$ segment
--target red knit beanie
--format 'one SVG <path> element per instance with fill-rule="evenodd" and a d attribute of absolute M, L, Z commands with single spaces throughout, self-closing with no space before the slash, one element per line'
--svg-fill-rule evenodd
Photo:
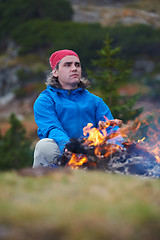
<path fill-rule="evenodd" d="M 52 70 L 54 70 L 54 69 L 60 60 L 66 56 L 71 55 L 76 56 L 79 60 L 79 57 L 74 51 L 65 49 L 64 50 L 60 50 L 55 52 L 50 56 L 49 61 L 50 65 Z"/>

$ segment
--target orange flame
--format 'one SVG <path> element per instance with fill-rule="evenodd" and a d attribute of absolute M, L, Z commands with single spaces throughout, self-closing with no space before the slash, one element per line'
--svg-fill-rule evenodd
<path fill-rule="evenodd" d="M 145 126 L 147 130 L 146 129 L 145 135 L 146 133 L 146 137 L 141 137 L 138 141 L 137 139 L 138 144 L 142 144 L 145 149 L 150 153 L 154 155 L 157 162 L 160 163 L 160 134 L 159 136 L 160 129 L 160 125 L 157 117 L 154 122 L 147 122 L 146 117 L 151 115 L 150 113 L 146 113 L 137 118 L 133 121 L 129 121 L 126 125 L 124 123 L 119 130 L 115 133 L 108 134 L 106 130 L 110 125 L 110 123 L 107 118 L 105 123 L 102 128 L 95 128 L 92 123 L 88 123 L 87 126 L 83 128 L 83 132 L 84 136 L 88 136 L 84 139 L 84 144 L 87 146 L 95 146 L 95 155 L 100 158 L 106 158 L 110 156 L 112 156 L 113 153 L 119 149 L 123 149 L 120 146 L 115 144 L 115 141 L 120 137 L 127 138 L 127 142 L 128 146 L 133 142 L 134 137 L 136 137 L 141 129 L 142 126 Z M 82 165 L 88 161 L 87 156 L 81 155 L 72 154 L 72 156 L 70 160 L 67 165 L 71 167 L 72 168 L 78 168 Z M 108 139 L 111 144 L 106 144 L 108 141 Z M 158 114 L 160 113 L 160 110 L 157 110 Z M 154 127 L 149 127 L 152 125 Z M 101 153 L 104 152 L 104 154 Z M 114 126 L 116 125 L 111 125 Z"/>
<path fill-rule="evenodd" d="M 106 128 L 110 126 L 109 121 L 105 123 L 105 128 L 100 130 L 100 129 L 93 127 L 93 125 L 92 123 L 88 123 L 86 127 L 83 128 L 83 132 L 84 136 L 88 136 L 87 135 L 89 136 L 85 139 L 84 144 L 88 146 L 95 146 L 95 155 L 101 158 L 107 157 L 116 151 L 116 150 L 121 147 L 115 144 L 107 146 L 105 146 L 105 144 L 107 141 L 108 136 L 109 136 L 106 130 Z M 88 161 L 86 156 L 79 156 L 75 154 L 72 154 L 72 156 L 70 160 L 67 165 L 68 166 L 69 166 L 72 168 L 77 168 L 82 165 Z M 114 138 L 117 139 L 120 134 L 121 133 L 117 131 L 116 133 L 112 133 L 110 137 L 110 140 Z M 101 154 L 102 150 L 106 150 L 104 155 Z M 103 149 L 102 148 L 102 143 L 103 145 Z"/>
<path fill-rule="evenodd" d="M 84 164 L 86 161 L 87 163 L 87 157 L 82 156 L 78 157 L 76 154 L 72 154 L 72 156 L 70 160 L 67 164 L 66 166 L 70 166 L 72 169 L 76 169 L 80 166 Z"/>
<path fill-rule="evenodd" d="M 147 151 L 155 156 L 157 162 L 160 163 L 160 124 L 158 120 L 160 115 L 160 110 L 155 110 L 154 113 L 147 112 L 141 115 L 140 118 L 135 119 L 135 120 L 131 128 L 132 132 L 133 135 L 133 132 L 135 137 L 138 133 L 138 130 L 140 130 L 141 125 L 145 130 L 146 137 L 144 137 L 140 140 L 138 140 L 139 145 L 140 144 L 143 144 L 143 149 L 144 147 Z M 152 117 L 151 120 L 148 120 L 148 123 L 146 119 L 150 117 Z"/>
<path fill-rule="evenodd" d="M 107 134 L 106 135 L 106 131 L 103 131 L 103 135 L 97 128 L 93 127 L 92 129 L 93 124 L 92 123 L 88 123 L 86 127 L 83 128 L 83 132 L 84 136 L 88 136 L 86 135 L 89 134 L 88 138 L 86 139 L 85 143 L 90 146 L 93 145 L 95 146 L 102 143 L 104 139 L 104 138 Z"/>
<path fill-rule="evenodd" d="M 145 137 L 141 138 L 143 139 L 138 140 L 138 143 L 143 142 L 145 139 Z"/>

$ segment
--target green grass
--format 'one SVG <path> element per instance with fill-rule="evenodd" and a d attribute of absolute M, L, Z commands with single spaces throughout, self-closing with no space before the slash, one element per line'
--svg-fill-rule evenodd
<path fill-rule="evenodd" d="M 154 239 L 159 239 L 160 235 L 160 183 L 159 179 L 150 179 L 133 176 L 118 175 L 97 171 L 72 170 L 68 171 L 64 170 L 57 170 L 39 177 L 26 176 L 22 176 L 15 172 L 0 173 L 0 239 L 14 240 L 25 239 L 46 239 L 75 240 L 122 239 L 143 239 L 147 240 Z"/>

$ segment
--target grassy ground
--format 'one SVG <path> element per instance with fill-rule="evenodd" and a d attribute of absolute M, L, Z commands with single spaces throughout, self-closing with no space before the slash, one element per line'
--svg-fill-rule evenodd
<path fill-rule="evenodd" d="M 160 183 L 159 179 L 149 179 L 136 176 L 129 176 L 110 174 L 98 171 L 68 170 L 55 170 L 48 174 L 40 175 L 37 171 L 35 176 L 26 176 L 13 172 L 0 173 L 0 239 L 25 240 L 35 239 L 78 240 L 118 239 L 141 240 L 160 239 Z"/>

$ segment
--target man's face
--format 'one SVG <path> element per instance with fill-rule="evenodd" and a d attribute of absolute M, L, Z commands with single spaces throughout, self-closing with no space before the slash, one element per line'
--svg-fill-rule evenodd
<path fill-rule="evenodd" d="M 77 88 L 78 85 L 80 81 L 81 77 L 81 64 L 79 60 L 76 56 L 65 56 L 59 63 L 59 68 L 54 70 L 53 73 L 53 74 L 56 78 L 57 76 L 59 81 L 62 86 L 63 89 L 73 89 Z"/>

